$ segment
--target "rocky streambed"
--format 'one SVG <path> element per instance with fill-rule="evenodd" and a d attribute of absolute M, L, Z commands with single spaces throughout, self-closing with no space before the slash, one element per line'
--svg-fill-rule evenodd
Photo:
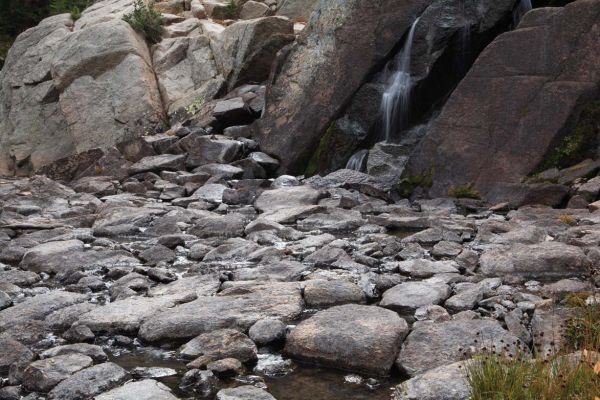
<path fill-rule="evenodd" d="M 278 163 L 243 141 L 196 132 L 167 138 L 172 142 L 203 142 L 177 154 L 137 155 L 137 161 L 105 162 L 107 173 L 117 171 L 121 176 L 83 173 L 74 181 L 61 183 L 43 176 L 0 179 L 0 373 L 2 380 L 0 399 L 176 399 L 387 399 L 467 399 L 469 390 L 461 363 L 490 345 L 511 352 L 519 348 L 557 347 L 562 324 L 572 312 L 561 303 L 566 293 L 597 291 L 591 272 L 600 258 L 600 219 L 598 211 L 530 206 L 510 210 L 507 204 L 490 206 L 476 199 L 396 199 L 378 179 L 350 169 L 310 178 L 272 175 Z M 160 140 L 146 138 L 157 150 Z"/>

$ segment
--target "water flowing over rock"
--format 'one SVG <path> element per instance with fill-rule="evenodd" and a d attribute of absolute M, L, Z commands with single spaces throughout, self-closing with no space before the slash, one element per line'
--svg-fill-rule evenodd
<path fill-rule="evenodd" d="M 377 8 L 370 2 L 358 0 L 341 3 L 322 0 L 317 7 L 318 18 L 312 18 L 297 44 L 282 52 L 267 94 L 267 106 L 263 118 L 256 122 L 257 137 L 264 151 L 280 159 L 282 171 L 301 172 L 331 120 L 351 98 L 352 94 L 358 89 L 373 66 L 382 61 L 394 47 L 416 16 L 420 14 L 427 5 L 427 1 L 413 0 L 409 1 L 387 0 Z M 353 37 L 353 41 L 347 41 L 347 37 Z M 358 59 L 355 54 L 362 54 Z"/>
<path fill-rule="evenodd" d="M 384 73 L 387 82 L 385 90 L 382 97 L 381 109 L 383 120 L 384 137 L 386 142 L 392 140 L 397 131 L 402 128 L 409 110 L 411 90 L 412 89 L 411 72 L 411 60 L 413 43 L 415 31 L 420 18 L 417 18 L 413 23 L 408 33 L 402 49 L 398 54 L 394 62 L 395 66 L 388 65 Z"/>
<path fill-rule="evenodd" d="M 433 185 L 429 192 L 433 195 L 445 195 L 451 186 L 473 185 L 484 196 L 500 184 L 519 184 L 524 177 L 536 171 L 562 139 L 573 132 L 583 108 L 597 97 L 597 89 L 600 78 L 598 71 L 590 66 L 598 64 L 598 41 L 593 38 L 597 29 L 599 4 L 593 1 L 579 1 L 560 8 L 536 9 L 526 14 L 516 30 L 501 35 L 483 52 L 467 76 L 453 93 L 425 139 L 411 157 L 407 173 L 410 177 L 433 170 Z"/>

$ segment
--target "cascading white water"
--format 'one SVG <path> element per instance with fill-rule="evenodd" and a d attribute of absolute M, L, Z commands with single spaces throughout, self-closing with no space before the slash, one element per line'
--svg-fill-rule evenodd
<path fill-rule="evenodd" d="M 410 94 L 412 87 L 410 71 L 411 57 L 414 35 L 419 19 L 418 17 L 412 25 L 409 32 L 404 45 L 394 61 L 395 69 L 391 71 L 391 75 L 386 72 L 389 77 L 386 84 L 386 88 L 382 98 L 382 103 L 383 127 L 385 135 L 385 141 L 388 143 L 392 136 L 401 125 L 402 121 L 408 113 Z"/>
<path fill-rule="evenodd" d="M 346 168 L 347 169 L 363 172 L 366 168 L 366 163 L 369 152 L 368 150 L 361 150 L 351 156 L 347 163 Z"/>
<path fill-rule="evenodd" d="M 533 9 L 532 2 L 531 0 L 520 0 L 519 4 L 518 5 L 515 9 L 513 13 L 513 25 L 516 27 L 519 23 L 524 15 L 528 12 Z"/>

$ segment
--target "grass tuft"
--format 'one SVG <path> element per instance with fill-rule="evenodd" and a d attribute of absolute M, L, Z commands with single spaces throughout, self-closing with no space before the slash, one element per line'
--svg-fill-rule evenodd
<path fill-rule="evenodd" d="M 547 358 L 537 353 L 531 359 L 524 353 L 513 357 L 503 354 L 483 354 L 472 361 L 467 368 L 467 378 L 471 388 L 471 400 L 596 400 L 600 393 L 600 311 L 600 305 L 596 303 L 588 304 L 583 299 L 583 306 L 580 306 L 576 316 L 568 322 L 565 347 L 559 352 Z M 574 296 L 579 300 L 583 296 Z M 574 304 L 582 304 L 580 300 Z"/>

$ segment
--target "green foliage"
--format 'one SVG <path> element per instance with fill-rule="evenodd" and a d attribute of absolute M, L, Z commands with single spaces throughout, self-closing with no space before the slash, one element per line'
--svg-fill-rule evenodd
<path fill-rule="evenodd" d="M 594 101 L 584 108 L 576 125 L 570 133 L 562 139 L 560 143 L 551 153 L 547 158 L 542 166 L 542 170 L 554 167 L 561 169 L 571 166 L 587 158 L 595 158 L 600 132 L 600 101 Z"/>
<path fill-rule="evenodd" d="M 229 1 L 226 6 L 226 13 L 228 17 L 228 18 L 233 19 L 237 18 L 239 14 L 239 6 L 236 0 L 229 0 Z"/>
<path fill-rule="evenodd" d="M 152 8 L 152 5 L 147 6 L 142 0 L 136 0 L 134 4 L 134 10 L 130 13 L 124 16 L 123 19 L 130 24 L 133 29 L 143 34 L 147 40 L 153 43 L 159 42 L 161 38 L 162 28 L 162 17 L 160 13 Z"/>
<path fill-rule="evenodd" d="M 434 168 L 432 167 L 427 171 L 420 174 L 414 175 L 403 178 L 394 184 L 393 190 L 401 196 L 405 198 L 409 198 L 417 187 L 430 188 L 433 184 L 433 178 Z"/>
<path fill-rule="evenodd" d="M 474 189 L 473 184 L 471 183 L 464 186 L 453 186 L 449 188 L 448 193 L 449 196 L 455 198 L 461 198 L 480 199 L 480 195 L 478 191 Z"/>
<path fill-rule="evenodd" d="M 54 15 L 66 13 L 70 13 L 73 20 L 79 19 L 81 15 L 81 12 L 91 5 L 92 5 L 92 0 L 51 0 L 49 6 L 49 11 L 51 15 Z"/>

